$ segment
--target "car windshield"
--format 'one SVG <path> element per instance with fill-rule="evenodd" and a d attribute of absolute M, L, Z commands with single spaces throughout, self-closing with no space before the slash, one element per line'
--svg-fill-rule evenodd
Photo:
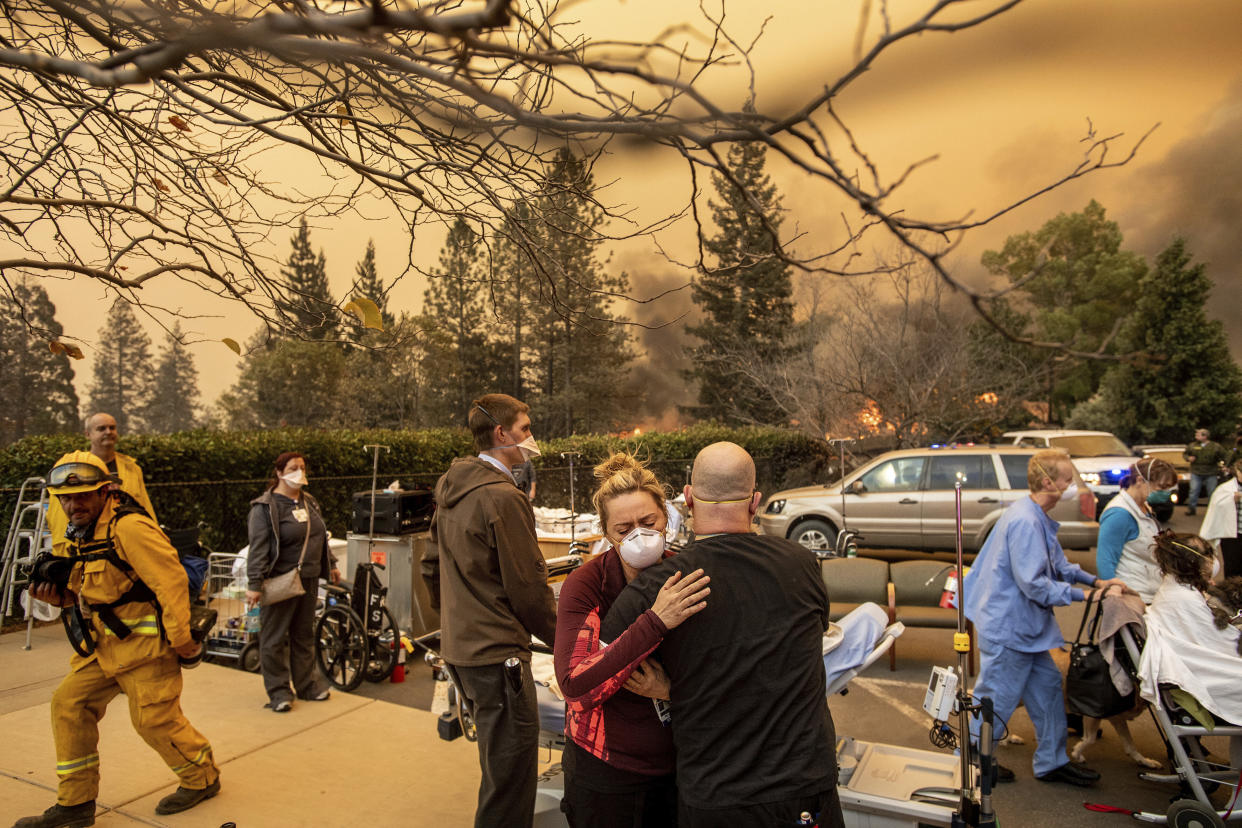
<path fill-rule="evenodd" d="M 1083 458 L 1105 456 L 1127 456 L 1131 454 L 1129 448 L 1116 437 L 1112 435 L 1080 435 L 1055 437 L 1050 440 L 1052 447 L 1063 449 L 1073 457 Z"/>
<path fill-rule="evenodd" d="M 1173 449 L 1169 450 L 1150 450 L 1143 452 L 1146 456 L 1162 460 L 1172 465 L 1175 469 L 1184 470 L 1189 468 L 1189 462 L 1183 458 L 1182 449 Z"/>

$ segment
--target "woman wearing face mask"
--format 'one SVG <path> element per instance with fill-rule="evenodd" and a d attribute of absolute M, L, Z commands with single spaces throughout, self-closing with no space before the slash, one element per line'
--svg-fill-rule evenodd
<path fill-rule="evenodd" d="M 1170 502 L 1172 492 L 1177 483 L 1177 472 L 1168 462 L 1159 459 L 1145 458 L 1132 465 L 1121 482 L 1121 489 L 1101 513 L 1097 546 L 1097 570 L 1100 578 L 1119 578 L 1139 595 L 1149 605 L 1161 583 L 1161 575 L 1152 551 L 1154 540 L 1161 528 L 1149 506 Z"/>
<path fill-rule="evenodd" d="M 334 583 L 341 579 L 335 558 L 329 550 L 327 532 L 316 500 L 303 488 L 307 483 L 305 458 L 296 452 L 284 452 L 276 458 L 271 480 L 263 494 L 251 501 L 248 526 L 249 534 L 247 607 L 260 606 L 260 638 L 261 668 L 271 710 L 282 713 L 291 710 L 295 692 L 300 700 L 327 701 L 330 689 L 314 669 L 313 629 L 319 577 L 329 577 Z M 292 571 L 299 566 L 305 594 L 273 604 L 261 604 L 263 580 Z"/>
<path fill-rule="evenodd" d="M 1242 535 L 1239 531 L 1242 522 L 1242 459 L 1237 459 L 1230 466 L 1231 478 L 1214 489 L 1199 535 L 1215 544 L 1222 557 L 1225 577 L 1242 576 Z"/>
<path fill-rule="evenodd" d="M 675 826 L 677 810 L 673 746 L 669 728 L 660 722 L 655 700 L 668 699 L 668 680 L 657 663 L 648 658 L 667 632 L 706 606 L 709 578 L 699 569 L 681 579 L 675 574 L 664 585 L 651 609 L 638 618 L 624 633 L 601 650 L 599 639 L 600 622 L 628 582 L 666 555 L 664 531 L 667 523 L 664 489 L 651 471 L 629 454 L 617 453 L 594 468 L 599 487 L 592 499 L 610 548 L 568 576 L 559 595 L 555 649 L 556 676 L 567 703 L 566 727 L 567 743 L 562 759 L 565 776 L 565 795 L 562 806 L 572 827 Z"/>

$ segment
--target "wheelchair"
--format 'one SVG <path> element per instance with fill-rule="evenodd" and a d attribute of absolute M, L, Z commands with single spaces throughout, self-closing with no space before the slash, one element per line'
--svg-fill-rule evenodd
<path fill-rule="evenodd" d="M 383 565 L 360 561 L 356 568 L 353 585 L 325 584 L 325 598 L 318 614 L 315 629 L 315 659 L 320 671 L 334 687 L 347 692 L 357 689 L 363 680 L 378 682 L 388 679 L 398 662 L 398 650 L 401 646 L 401 633 L 385 602 L 387 590 L 376 572 Z"/>

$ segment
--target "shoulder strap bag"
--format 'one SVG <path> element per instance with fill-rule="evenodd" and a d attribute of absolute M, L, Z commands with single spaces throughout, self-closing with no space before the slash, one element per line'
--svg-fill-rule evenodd
<path fill-rule="evenodd" d="M 302 583 L 301 572 L 305 559 L 311 532 L 310 520 L 308 515 L 306 534 L 297 566 L 288 572 L 272 577 L 268 577 L 263 580 L 261 589 L 262 593 L 261 601 L 262 605 L 271 605 L 305 595 L 305 590 Z M 273 527 L 276 552 L 271 569 L 274 570 L 279 557 L 279 527 Z"/>
<path fill-rule="evenodd" d="M 1093 597 L 1088 597 L 1081 622 L 1070 655 L 1070 663 L 1066 680 L 1067 709 L 1071 712 L 1094 718 L 1103 719 L 1126 712 L 1135 706 L 1135 692 L 1123 695 L 1116 689 L 1111 677 L 1109 664 L 1100 651 L 1096 636 L 1102 617 L 1102 599 L 1095 600 L 1095 612 L 1092 616 Z M 1092 618 L 1086 642 L 1081 639 L 1089 616 Z"/>

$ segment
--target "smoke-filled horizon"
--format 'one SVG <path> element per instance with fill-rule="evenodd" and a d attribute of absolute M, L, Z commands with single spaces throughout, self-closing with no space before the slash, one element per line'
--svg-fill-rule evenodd
<path fill-rule="evenodd" d="M 892 204 L 924 217 L 983 216 L 1048 182 L 1077 164 L 1089 123 L 1099 134 L 1126 133 L 1119 148 L 1160 124 L 1129 166 L 1092 175 L 1024 205 L 968 237 L 951 258 L 956 270 L 970 280 L 984 279 L 978 257 L 1013 233 L 1036 229 L 1059 212 L 1079 210 L 1094 197 L 1122 227 L 1126 246 L 1151 258 L 1180 232 L 1197 260 L 1206 262 L 1216 287 L 1208 312 L 1225 323 L 1235 359 L 1242 355 L 1242 323 L 1230 312 L 1242 294 L 1237 220 L 1242 180 L 1242 7 L 1233 0 L 1170 4 L 1162 0 L 1051 1 L 1023 4 L 977 29 L 952 35 L 929 34 L 897 47 L 841 96 L 838 111 L 886 177 L 895 178 L 909 165 L 935 155 L 896 195 Z M 848 65 L 861 3 L 826 6 L 816 0 L 780 0 L 772 4 L 732 4 L 727 22 L 741 43 L 765 30 L 753 54 L 759 106 L 773 112 L 795 105 Z M 647 304 L 620 303 L 618 313 L 652 328 L 634 328 L 634 389 L 644 395 L 647 424 L 667 423 L 678 405 L 694 401 L 683 379 L 686 313 L 693 311 L 688 288 Z M 671 153 L 655 152 L 621 144 L 595 170 L 605 200 L 629 210 L 640 224 L 684 207 L 691 188 L 685 168 Z M 193 346 L 205 403 L 214 401 L 236 378 L 239 360 L 216 339 L 246 340 L 257 324 L 237 307 L 189 292 L 171 280 L 143 289 L 150 303 L 200 317 L 187 319 L 184 328 L 207 340 Z M 333 292 L 344 295 L 368 238 L 374 238 L 382 276 L 400 272 L 411 232 L 373 209 L 368 216 L 313 223 L 312 244 L 325 249 Z M 769 169 L 786 206 L 784 230 L 804 252 L 840 238 L 842 204 L 836 195 L 774 159 Z M 609 37 L 652 36 L 678 20 L 694 18 L 698 4 L 648 0 L 601 0 L 580 8 L 586 26 L 604 20 Z M 83 398 L 105 297 L 97 285 L 75 280 L 45 280 L 68 334 L 86 340 L 87 359 L 73 364 Z M 611 245 L 611 267 L 629 272 L 634 298 L 642 299 L 688 282 L 690 273 L 666 260 L 649 238 Z M 694 259 L 693 229 L 685 220 L 657 237 L 661 248 L 683 263 Z M 434 270 L 444 233 L 438 228 L 420 227 L 415 238 L 416 266 Z M 421 306 L 423 279 L 411 275 L 389 297 L 392 310 L 416 312 Z M 857 251 L 866 256 L 889 249 L 892 241 L 876 235 Z M 272 238 L 268 255 L 282 261 L 288 254 L 288 238 Z M 699 213 L 706 221 L 711 182 L 700 177 Z M 747 89 L 743 78 L 712 93 L 741 98 Z M 917 7 L 913 0 L 890 3 L 896 18 Z M 153 342 L 163 340 L 153 321 L 148 323 Z"/>

